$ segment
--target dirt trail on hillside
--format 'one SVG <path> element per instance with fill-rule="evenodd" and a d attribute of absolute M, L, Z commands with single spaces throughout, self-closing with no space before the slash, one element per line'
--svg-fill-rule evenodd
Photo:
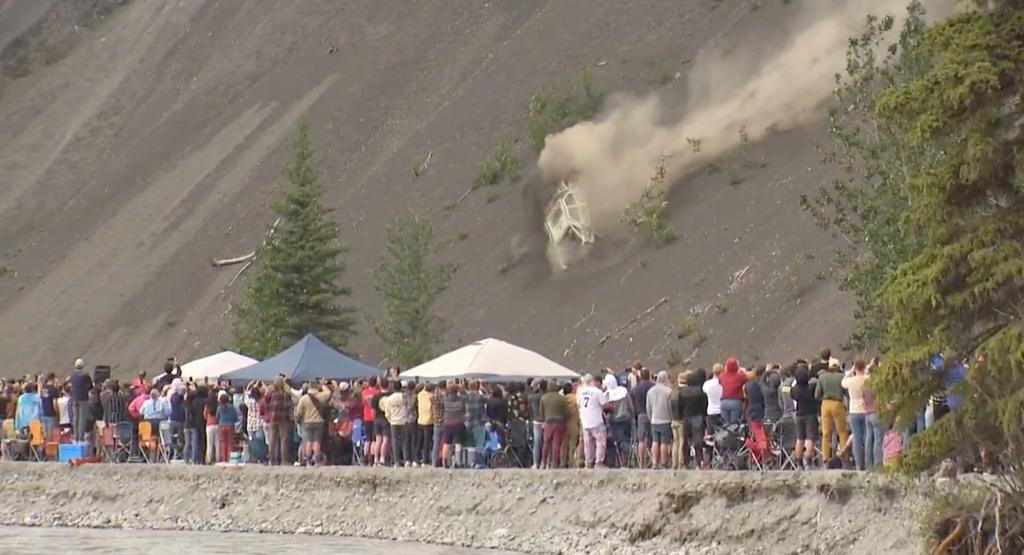
<path fill-rule="evenodd" d="M 835 472 L 791 473 L 701 472 L 679 473 L 640 471 L 446 471 L 427 469 L 299 468 L 232 468 L 132 465 L 90 465 L 78 468 L 48 464 L 0 464 L 0 481 L 9 501 L 0 506 L 0 525 L 19 525 L 323 534 L 507 549 L 533 553 L 668 554 L 751 554 L 830 553 L 914 554 L 922 552 L 913 511 L 921 501 L 923 489 L 899 485 L 880 476 Z"/>

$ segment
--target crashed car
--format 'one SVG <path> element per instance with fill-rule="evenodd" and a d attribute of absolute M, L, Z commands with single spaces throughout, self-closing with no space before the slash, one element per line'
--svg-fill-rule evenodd
<path fill-rule="evenodd" d="M 567 266 L 570 257 L 566 254 L 585 250 L 594 243 L 594 235 L 586 201 L 578 187 L 568 181 L 561 181 L 546 208 L 544 225 L 549 239 L 548 255 L 554 264 L 564 270 Z"/>

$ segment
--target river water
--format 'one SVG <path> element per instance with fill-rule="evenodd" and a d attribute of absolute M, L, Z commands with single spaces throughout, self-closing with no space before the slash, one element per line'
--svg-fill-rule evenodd
<path fill-rule="evenodd" d="M 105 555 L 181 555 L 185 553 L 199 555 L 235 555 L 239 553 L 269 553 L 315 555 L 401 555 L 405 554 L 426 555 L 514 555 L 508 552 L 343 537 L 270 534 L 98 529 L 25 527 L 0 527 L 3 553 L 85 553 Z"/>

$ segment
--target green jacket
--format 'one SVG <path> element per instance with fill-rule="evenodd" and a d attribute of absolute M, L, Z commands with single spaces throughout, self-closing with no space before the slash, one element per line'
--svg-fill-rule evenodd
<path fill-rule="evenodd" d="M 559 392 L 549 391 L 542 396 L 540 402 L 541 422 L 563 422 L 566 420 L 567 404 L 564 397 Z"/>
<path fill-rule="evenodd" d="M 841 384 L 844 374 L 840 371 L 835 371 L 827 370 L 820 373 L 815 391 L 815 396 L 819 401 L 824 400 L 843 401 L 844 397 L 846 393 Z"/>

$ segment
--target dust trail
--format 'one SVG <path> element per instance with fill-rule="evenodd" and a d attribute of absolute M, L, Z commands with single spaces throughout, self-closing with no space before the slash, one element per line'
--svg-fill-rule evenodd
<path fill-rule="evenodd" d="M 896 15 L 898 27 L 906 13 L 907 0 L 806 0 L 782 32 L 791 36 L 778 51 L 765 53 L 754 46 L 731 54 L 717 47 L 701 53 L 688 77 L 688 99 L 682 120 L 666 123 L 665 106 L 672 100 L 652 95 L 644 98 L 625 96 L 613 98 L 596 121 L 584 122 L 548 137 L 538 163 L 544 179 L 550 182 L 566 178 L 574 179 L 587 197 L 595 230 L 605 235 L 624 231 L 620 220 L 625 208 L 640 197 L 660 156 L 667 156 L 668 183 L 677 183 L 687 175 L 738 146 L 744 140 L 757 141 L 772 131 L 796 127 L 823 116 L 823 107 L 834 89 L 834 75 L 844 69 L 848 39 L 862 31 L 867 15 Z M 949 0 L 933 0 L 924 6 L 948 11 Z M 690 140 L 699 140 L 698 149 Z"/>

